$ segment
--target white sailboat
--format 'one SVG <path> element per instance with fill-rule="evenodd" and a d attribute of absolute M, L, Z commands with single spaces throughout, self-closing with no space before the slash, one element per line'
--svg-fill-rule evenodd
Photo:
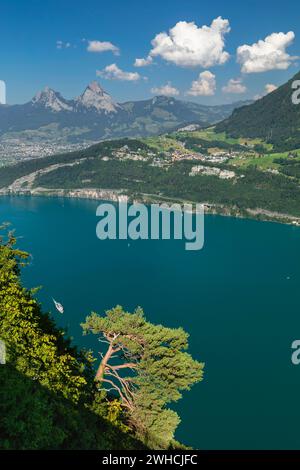
<path fill-rule="evenodd" d="M 64 308 L 61 303 L 57 302 L 53 297 L 52 299 L 53 301 L 55 306 L 59 313 L 63 314 L 64 312 Z"/>

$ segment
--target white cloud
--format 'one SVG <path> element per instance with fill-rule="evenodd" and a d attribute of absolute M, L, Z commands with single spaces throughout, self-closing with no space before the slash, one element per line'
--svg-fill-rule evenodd
<path fill-rule="evenodd" d="M 134 64 L 135 67 L 144 67 L 152 64 L 153 62 L 153 60 L 151 56 L 150 55 L 146 58 L 136 58 Z"/>
<path fill-rule="evenodd" d="M 110 51 L 117 55 L 121 54 L 119 48 L 110 42 L 106 41 L 102 41 L 94 40 L 92 41 L 88 41 L 88 44 L 87 51 L 92 52 L 100 53 L 108 51 Z"/>
<path fill-rule="evenodd" d="M 178 96 L 179 94 L 179 90 L 176 88 L 172 86 L 170 82 L 169 81 L 166 85 L 159 87 L 155 87 L 151 89 L 151 93 L 157 95 L 170 96 L 168 97 L 174 96 Z"/>
<path fill-rule="evenodd" d="M 215 75 L 209 71 L 205 71 L 201 73 L 200 72 L 198 79 L 192 82 L 192 84 L 191 88 L 187 93 L 188 95 L 195 96 L 210 96 L 214 95 L 216 88 L 216 82 Z"/>
<path fill-rule="evenodd" d="M 180 21 L 174 27 L 170 29 L 168 33 L 164 32 L 158 33 L 151 42 L 153 47 L 149 55 L 151 58 L 158 56 L 179 66 L 186 67 L 200 66 L 204 68 L 219 64 L 224 64 L 229 58 L 229 54 L 224 50 L 225 44 L 224 35 L 230 31 L 229 20 L 218 17 L 212 21 L 211 25 L 199 27 L 193 22 Z"/>
<path fill-rule="evenodd" d="M 243 45 L 237 48 L 237 60 L 241 65 L 242 72 L 247 73 L 256 73 L 279 69 L 286 70 L 297 57 L 290 56 L 286 51 L 286 48 L 291 45 L 295 37 L 295 33 L 291 31 L 285 34 L 281 32 L 277 33 L 273 33 L 265 38 L 264 40 L 259 40 L 258 42 L 251 45 Z"/>
<path fill-rule="evenodd" d="M 223 93 L 237 94 L 241 94 L 246 92 L 247 91 L 247 87 L 242 83 L 242 79 L 240 78 L 236 78 L 238 79 L 230 79 L 227 84 L 227 85 L 222 88 Z"/>
<path fill-rule="evenodd" d="M 258 100 L 262 98 L 268 94 L 274 91 L 279 87 L 273 84 L 266 84 L 264 88 L 264 93 L 260 94 L 256 94 L 253 98 L 254 100 Z"/>
<path fill-rule="evenodd" d="M 115 63 L 105 67 L 103 70 L 97 70 L 96 73 L 97 76 L 100 76 L 106 79 L 116 80 L 129 81 L 136 81 L 140 79 L 142 77 L 136 72 L 128 72 L 121 70 Z"/>
<path fill-rule="evenodd" d="M 266 84 L 265 86 L 265 90 L 266 94 L 268 94 L 274 91 L 278 88 L 276 85 L 272 84 Z"/>
<path fill-rule="evenodd" d="M 56 48 L 59 49 L 69 48 L 71 47 L 71 43 L 69 42 L 64 42 L 60 40 L 56 41 Z"/>

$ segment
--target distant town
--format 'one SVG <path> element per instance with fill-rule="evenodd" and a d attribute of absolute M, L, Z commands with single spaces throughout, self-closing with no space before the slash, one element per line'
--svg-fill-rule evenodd
<path fill-rule="evenodd" d="M 84 149 L 96 143 L 92 141 L 75 143 L 56 142 L 52 140 L 46 141 L 36 141 L 28 139 L 28 141 L 17 137 L 12 137 L 6 138 L 4 137 L 0 139 L 0 167 L 16 163 L 33 158 L 37 158 L 44 157 L 56 154 L 69 152 Z"/>

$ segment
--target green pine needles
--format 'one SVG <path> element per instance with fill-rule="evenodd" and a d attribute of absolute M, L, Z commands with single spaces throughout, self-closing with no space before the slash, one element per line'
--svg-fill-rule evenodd
<path fill-rule="evenodd" d="M 188 347 L 188 334 L 181 328 L 168 328 L 161 325 L 155 325 L 147 321 L 141 308 L 136 309 L 133 313 L 125 312 L 122 307 L 118 306 L 101 317 L 94 313 L 82 325 L 84 332 L 97 334 L 103 346 L 101 353 L 102 359 L 98 368 L 95 379 L 99 388 L 103 390 L 114 391 L 121 400 L 122 405 L 127 411 L 129 425 L 133 428 L 138 436 L 150 446 L 157 446 L 159 442 L 165 447 L 173 440 L 175 430 L 180 421 L 178 414 L 165 406 L 171 402 L 175 402 L 181 398 L 181 392 L 189 389 L 193 384 L 202 380 L 204 365 L 193 359 L 187 351 Z"/>
<path fill-rule="evenodd" d="M 0 240 L 0 338 L 6 349 L 6 362 L 0 365 L 0 449 L 140 449 L 147 448 L 166 449 L 180 446 L 174 439 L 174 434 L 180 419 L 177 413 L 166 406 L 180 399 L 182 391 L 189 390 L 192 385 L 202 380 L 203 364 L 196 361 L 188 353 L 188 334 L 181 328 L 168 328 L 148 322 L 140 308 L 131 313 L 126 312 L 119 306 L 100 316 L 93 312 L 82 326 L 84 333 L 93 333 L 99 336 L 102 359 L 95 375 L 94 367 L 95 359 L 90 351 L 81 351 L 73 346 L 63 330 L 58 328 L 48 314 L 43 312 L 35 297 L 35 290 L 29 290 L 23 287 L 20 277 L 21 268 L 28 263 L 28 254 L 16 248 L 16 237 L 5 230 Z"/>

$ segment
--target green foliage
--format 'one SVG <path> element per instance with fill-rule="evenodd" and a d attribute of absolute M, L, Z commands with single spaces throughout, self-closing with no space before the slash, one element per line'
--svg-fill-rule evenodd
<path fill-rule="evenodd" d="M 21 268 L 27 264 L 28 254 L 15 248 L 16 238 L 11 233 L 0 238 L 0 339 L 5 342 L 8 362 L 0 367 L 0 449 L 142 449 L 143 445 L 132 437 L 133 433 L 148 446 L 163 449 L 178 445 L 173 441 L 174 431 L 179 422 L 179 417 L 175 412 L 166 408 L 167 404 L 180 398 L 182 390 L 188 390 L 193 383 L 201 380 L 203 365 L 192 359 L 186 351 L 188 346 L 188 336 L 181 328 L 173 329 L 147 322 L 141 309 L 137 309 L 133 314 L 124 312 L 120 306 L 110 310 L 104 318 L 92 313 L 83 326 L 86 332 L 103 333 L 113 346 L 119 348 L 119 356 L 122 360 L 121 368 L 124 373 L 121 377 L 129 383 L 132 394 L 128 395 L 122 381 L 122 394 L 116 397 L 103 387 L 100 391 L 94 382 L 93 359 L 91 353 L 77 350 L 41 308 L 33 296 L 34 291 L 29 291 L 22 286 L 20 279 Z M 124 407 L 123 395 L 128 398 L 129 407 Z M 109 374 L 106 367 L 100 381 Z M 111 370 L 119 371 L 114 362 Z M 129 374 L 125 369 L 129 365 Z"/>
<path fill-rule="evenodd" d="M 214 139 L 206 140 L 193 135 L 193 133 L 179 133 L 175 135 L 178 141 L 184 142 L 186 148 L 196 152 L 206 152 L 210 148 L 214 148 L 214 147 L 218 148 L 222 150 L 233 151 L 244 151 L 245 147 L 237 143 L 230 143 L 225 141 Z"/>
<path fill-rule="evenodd" d="M 69 188 L 84 188 L 83 178 L 91 178 L 89 185 L 93 187 L 123 189 L 135 196 L 141 194 L 156 195 L 160 198 L 180 199 L 184 201 L 204 202 L 229 206 L 234 206 L 244 209 L 257 207 L 272 211 L 276 211 L 296 216 L 300 216 L 300 191 L 298 182 L 289 179 L 280 174 L 274 174 L 263 172 L 254 167 L 248 168 L 224 167 L 235 171 L 238 176 L 245 175 L 241 179 L 223 180 L 215 176 L 200 175 L 192 177 L 188 176 L 191 168 L 195 163 L 187 162 L 178 162 L 171 166 L 168 171 L 139 162 L 120 162 L 116 161 L 104 162 L 94 160 L 92 164 L 83 167 L 79 165 L 67 171 L 62 169 L 46 174 L 36 181 L 39 186 L 58 188 L 62 187 Z"/>
<path fill-rule="evenodd" d="M 300 161 L 294 158 L 298 158 L 298 155 L 294 156 L 289 157 L 291 158 L 279 158 L 274 160 L 274 162 L 280 164 L 281 166 L 281 170 L 285 175 L 290 176 L 299 180 L 300 178 Z"/>
<path fill-rule="evenodd" d="M 33 381 L 17 371 L 13 365 L 8 363 L 0 368 L 0 449 L 16 450 L 29 449 L 75 449 L 82 450 L 90 449 L 99 450 L 104 449 L 108 450 L 119 449 L 143 449 L 142 444 L 120 430 L 119 423 L 115 426 L 98 414 L 94 412 L 93 407 L 86 404 L 76 405 L 69 400 L 64 399 L 56 393 L 52 393 L 46 388 L 41 386 L 38 381 Z"/>
<path fill-rule="evenodd" d="M 108 384 L 117 392 L 128 412 L 130 425 L 134 427 L 138 436 L 148 445 L 163 448 L 169 445 L 174 437 L 175 430 L 180 421 L 176 412 L 166 408 L 167 404 L 179 400 L 183 390 L 189 390 L 193 384 L 202 380 L 204 365 L 196 361 L 187 353 L 188 345 L 188 334 L 181 328 L 167 328 L 161 325 L 155 325 L 147 321 L 141 308 L 136 309 L 133 313 L 125 312 L 122 307 L 118 306 L 106 312 L 106 316 L 100 316 L 95 313 L 91 314 L 82 325 L 84 332 L 100 335 L 100 339 L 109 345 L 104 353 L 95 379 L 104 387 Z"/>
<path fill-rule="evenodd" d="M 83 151 L 62 156 L 51 157 L 26 162 L 20 165 L 0 169 L 0 187 L 3 181 L 12 182 L 16 176 L 27 174 L 34 170 L 36 165 L 42 167 L 61 162 L 61 159 L 75 160 L 85 158 L 82 162 L 71 167 L 62 167 L 37 177 L 35 182 L 35 186 L 53 189 L 96 188 L 122 190 L 134 198 L 138 199 L 144 195 L 155 197 L 160 201 L 169 200 L 199 202 L 204 202 L 231 209 L 240 213 L 249 209 L 261 208 L 265 210 L 296 216 L 300 216 L 299 162 L 292 164 L 293 158 L 276 159 L 276 153 L 259 158 L 250 157 L 235 161 L 236 166 L 218 164 L 218 167 L 234 170 L 238 177 L 231 180 L 223 180 L 215 176 L 201 175 L 190 177 L 191 167 L 196 163 L 191 161 L 180 161 L 173 164 L 166 169 L 153 166 L 149 162 L 135 161 L 120 161 L 112 157 L 113 150 L 126 145 L 135 152 L 139 147 L 143 151 L 148 150 L 144 143 L 139 140 L 122 139 L 122 140 L 104 142 Z M 279 168 L 281 174 L 274 174 L 260 170 L 270 168 Z M 111 156 L 110 161 L 103 161 L 102 156 Z M 201 164 L 214 165 L 201 162 Z"/>
<path fill-rule="evenodd" d="M 292 103 L 292 94 L 294 91 L 292 88 L 292 82 L 300 79 L 300 73 L 297 73 L 293 78 L 273 92 L 252 104 L 235 110 L 231 116 L 216 126 L 216 132 L 225 132 L 230 136 L 234 138 L 241 137 L 248 137 L 252 138 L 257 137 L 261 138 L 267 142 L 272 143 L 275 150 L 282 151 L 299 148 L 300 146 L 300 106 Z"/>
<path fill-rule="evenodd" d="M 22 287 L 19 281 L 20 261 L 24 262 L 29 255 L 14 248 L 15 240 L 14 236 L 9 236 L 8 242 L 0 245 L 0 285 L 1 339 L 6 343 L 8 361 L 16 366 L 17 370 L 34 380 L 38 380 L 40 384 L 55 392 L 75 402 L 79 401 L 86 392 L 87 378 L 85 374 L 90 373 L 90 365 L 84 356 L 69 348 L 69 342 L 64 340 L 62 331 L 56 330 L 53 323 L 48 315 L 41 314 L 39 305 L 28 290 Z"/>
<path fill-rule="evenodd" d="M 50 165 L 78 161 L 76 165 L 58 168 L 36 177 L 34 186 L 57 190 L 64 190 L 93 188 L 121 190 L 136 200 L 146 195 L 146 199 L 153 198 L 157 201 L 196 202 L 203 202 L 217 206 L 216 210 L 240 214 L 248 214 L 247 209 L 262 209 L 298 217 L 300 216 L 300 178 L 298 157 L 289 157 L 289 153 L 265 153 L 270 147 L 259 139 L 247 140 L 251 149 L 247 155 L 245 138 L 241 147 L 241 140 L 225 138 L 225 133 L 219 135 L 211 128 L 206 130 L 181 133 L 140 140 L 136 139 L 124 139 L 103 142 L 81 151 L 32 160 L 9 167 L 0 168 L 0 187 L 6 186 L 19 177 Z M 162 159 L 162 154 L 174 144 L 175 149 L 182 143 L 176 139 L 181 139 L 187 147 L 200 152 L 212 146 L 243 149 L 242 158 L 237 157 L 225 164 L 200 162 L 204 165 L 235 170 L 237 177 L 230 180 L 222 180 L 216 176 L 198 175 L 193 177 L 189 176 L 191 169 L 197 162 L 188 160 L 176 162 L 165 168 L 153 166 L 151 158 L 147 162 L 128 160 L 122 161 L 114 157 L 114 151 L 126 146 L 132 151 L 142 154 L 156 152 Z M 265 171 L 271 168 L 279 169 L 280 175 Z M 253 151 L 254 147 L 265 154 L 261 157 Z M 108 161 L 103 160 L 104 155 L 109 157 Z M 294 159 L 297 163 L 292 165 Z"/>
<path fill-rule="evenodd" d="M 15 248 L 16 238 L 11 233 L 0 239 L 0 339 L 5 342 L 7 353 L 7 363 L 0 368 L 0 449 L 119 449 L 142 448 L 142 444 L 134 439 L 128 434 L 123 434 L 129 430 L 123 422 L 124 418 L 116 401 L 110 402 L 106 395 L 97 392 L 93 379 L 92 358 L 89 352 L 78 351 L 55 325 L 48 315 L 43 313 L 32 292 L 22 287 L 20 280 L 20 268 L 26 264 L 27 254 Z"/>
<path fill-rule="evenodd" d="M 105 156 L 111 156 L 112 151 L 126 145 L 128 146 L 130 150 L 135 151 L 139 148 L 143 150 L 150 150 L 148 146 L 140 140 L 123 138 L 125 139 L 112 140 L 108 140 L 92 146 L 87 149 L 73 152 L 64 153 L 52 156 L 27 160 L 18 164 L 0 168 L 0 188 L 8 186 L 16 179 L 24 175 L 41 170 L 55 164 L 66 164 L 74 162 L 84 158 L 88 159 L 88 161 L 92 163 L 93 159 Z"/>

